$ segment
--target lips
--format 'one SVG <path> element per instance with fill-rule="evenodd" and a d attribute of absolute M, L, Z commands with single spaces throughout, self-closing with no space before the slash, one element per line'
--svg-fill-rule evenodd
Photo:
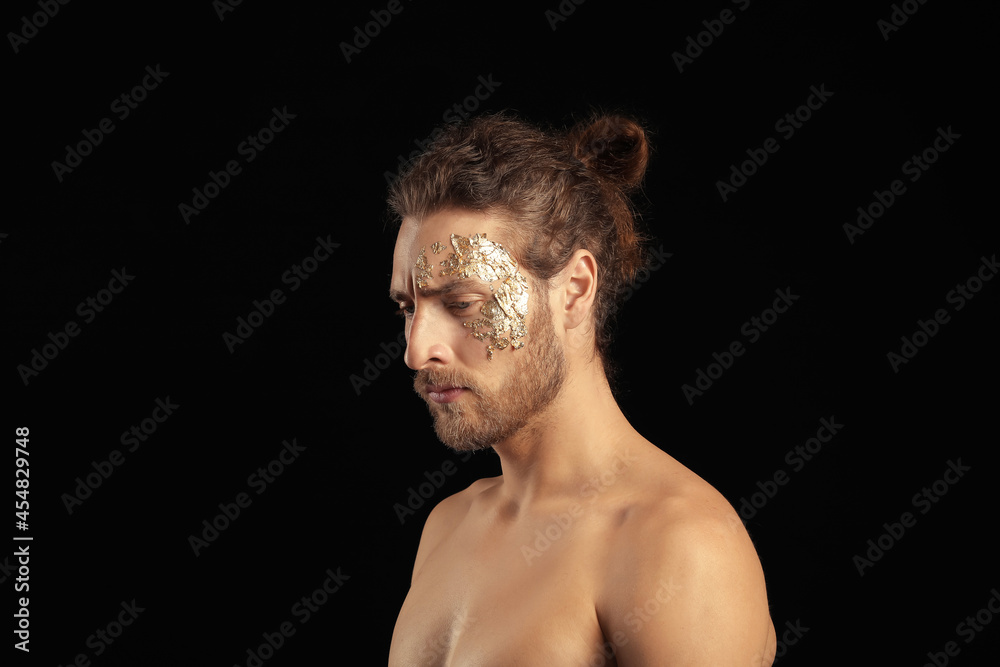
<path fill-rule="evenodd" d="M 448 385 L 427 385 L 426 390 L 428 398 L 436 403 L 449 403 L 457 400 L 467 389 L 463 387 Z"/>

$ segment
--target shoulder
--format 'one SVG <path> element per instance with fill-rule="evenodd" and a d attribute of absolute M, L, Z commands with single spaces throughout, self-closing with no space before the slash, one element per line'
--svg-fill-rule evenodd
<path fill-rule="evenodd" d="M 617 545 L 610 562 L 618 575 L 630 572 L 637 576 L 644 571 L 671 570 L 688 561 L 702 563 L 705 568 L 709 562 L 731 565 L 738 564 L 755 571 L 760 569 L 757 554 L 740 518 L 730 503 L 708 483 L 691 473 L 677 476 L 668 485 L 657 485 L 642 489 L 630 505 L 626 520 L 620 526 Z"/>
<path fill-rule="evenodd" d="M 457 519 L 461 519 L 468 511 L 477 498 L 486 491 L 500 482 L 500 477 L 478 479 L 463 490 L 445 498 L 432 509 L 425 523 L 423 531 L 424 536 L 429 533 L 436 534 L 450 526 L 454 526 Z"/>
<path fill-rule="evenodd" d="M 679 664 L 692 665 L 745 664 L 770 665 L 767 655 L 773 632 L 769 613 L 763 572 L 755 549 L 741 521 L 731 504 L 710 485 L 671 459 L 662 472 L 670 481 L 666 484 L 646 483 L 617 532 L 614 550 L 608 560 L 608 572 L 597 604 L 602 626 L 624 664 Z"/>
<path fill-rule="evenodd" d="M 413 578 L 415 578 L 426 559 L 455 529 L 467 515 L 475 500 L 478 496 L 498 482 L 500 478 L 484 478 L 475 481 L 465 489 L 445 498 L 432 509 L 425 522 L 421 535 L 413 570 Z"/>

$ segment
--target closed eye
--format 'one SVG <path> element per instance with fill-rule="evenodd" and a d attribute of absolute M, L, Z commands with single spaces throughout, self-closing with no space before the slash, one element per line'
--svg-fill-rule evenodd
<path fill-rule="evenodd" d="M 483 301 L 477 299 L 476 300 L 451 302 L 446 305 L 449 310 L 458 317 L 468 317 L 473 309 Z"/>
<path fill-rule="evenodd" d="M 477 300 L 472 300 L 468 301 L 461 301 L 447 302 L 444 304 L 447 309 L 457 315 L 463 316 L 467 315 L 466 311 L 472 308 L 481 301 Z M 395 313 L 404 319 L 413 317 L 415 310 L 414 304 L 407 302 L 398 302 L 398 307 Z"/>

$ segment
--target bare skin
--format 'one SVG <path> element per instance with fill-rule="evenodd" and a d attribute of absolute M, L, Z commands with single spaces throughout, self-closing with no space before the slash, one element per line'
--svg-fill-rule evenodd
<path fill-rule="evenodd" d="M 584 249 L 573 255 L 565 270 L 549 282 L 548 293 L 531 293 L 528 319 L 542 316 L 539 299 L 547 299 L 555 338 L 566 359 L 566 380 L 554 400 L 517 432 L 492 445 L 501 461 L 502 476 L 481 480 L 438 504 L 427 518 L 417 552 L 410 589 L 396 622 L 388 665 L 475 665 L 770 666 L 776 645 L 761 567 L 752 543 L 731 505 L 710 485 L 634 431 L 612 396 L 594 347 L 592 311 L 597 282 L 594 256 Z M 503 228 L 497 218 L 480 213 L 447 209 L 420 220 L 404 219 L 396 245 L 391 291 L 407 314 L 407 363 L 413 370 L 458 371 L 488 391 L 517 391 L 509 377 L 539 337 L 528 335 L 524 349 L 498 351 L 490 361 L 462 321 L 470 319 L 465 305 L 489 301 L 491 291 L 474 287 L 440 293 L 452 278 L 433 277 L 426 290 L 418 288 L 415 261 L 421 249 L 457 235 L 485 234 L 503 243 Z M 479 397 L 458 387 L 443 400 L 474 403 Z M 434 416 L 443 420 L 443 407 L 425 395 Z"/>

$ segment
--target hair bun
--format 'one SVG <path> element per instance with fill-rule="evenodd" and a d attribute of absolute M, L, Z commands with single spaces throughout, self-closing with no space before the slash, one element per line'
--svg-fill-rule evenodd
<path fill-rule="evenodd" d="M 612 115 L 601 115 L 575 125 L 569 132 L 568 137 L 573 155 L 587 167 L 627 191 L 633 189 L 641 183 L 648 164 L 650 149 L 645 130 L 635 121 L 622 116 Z"/>

